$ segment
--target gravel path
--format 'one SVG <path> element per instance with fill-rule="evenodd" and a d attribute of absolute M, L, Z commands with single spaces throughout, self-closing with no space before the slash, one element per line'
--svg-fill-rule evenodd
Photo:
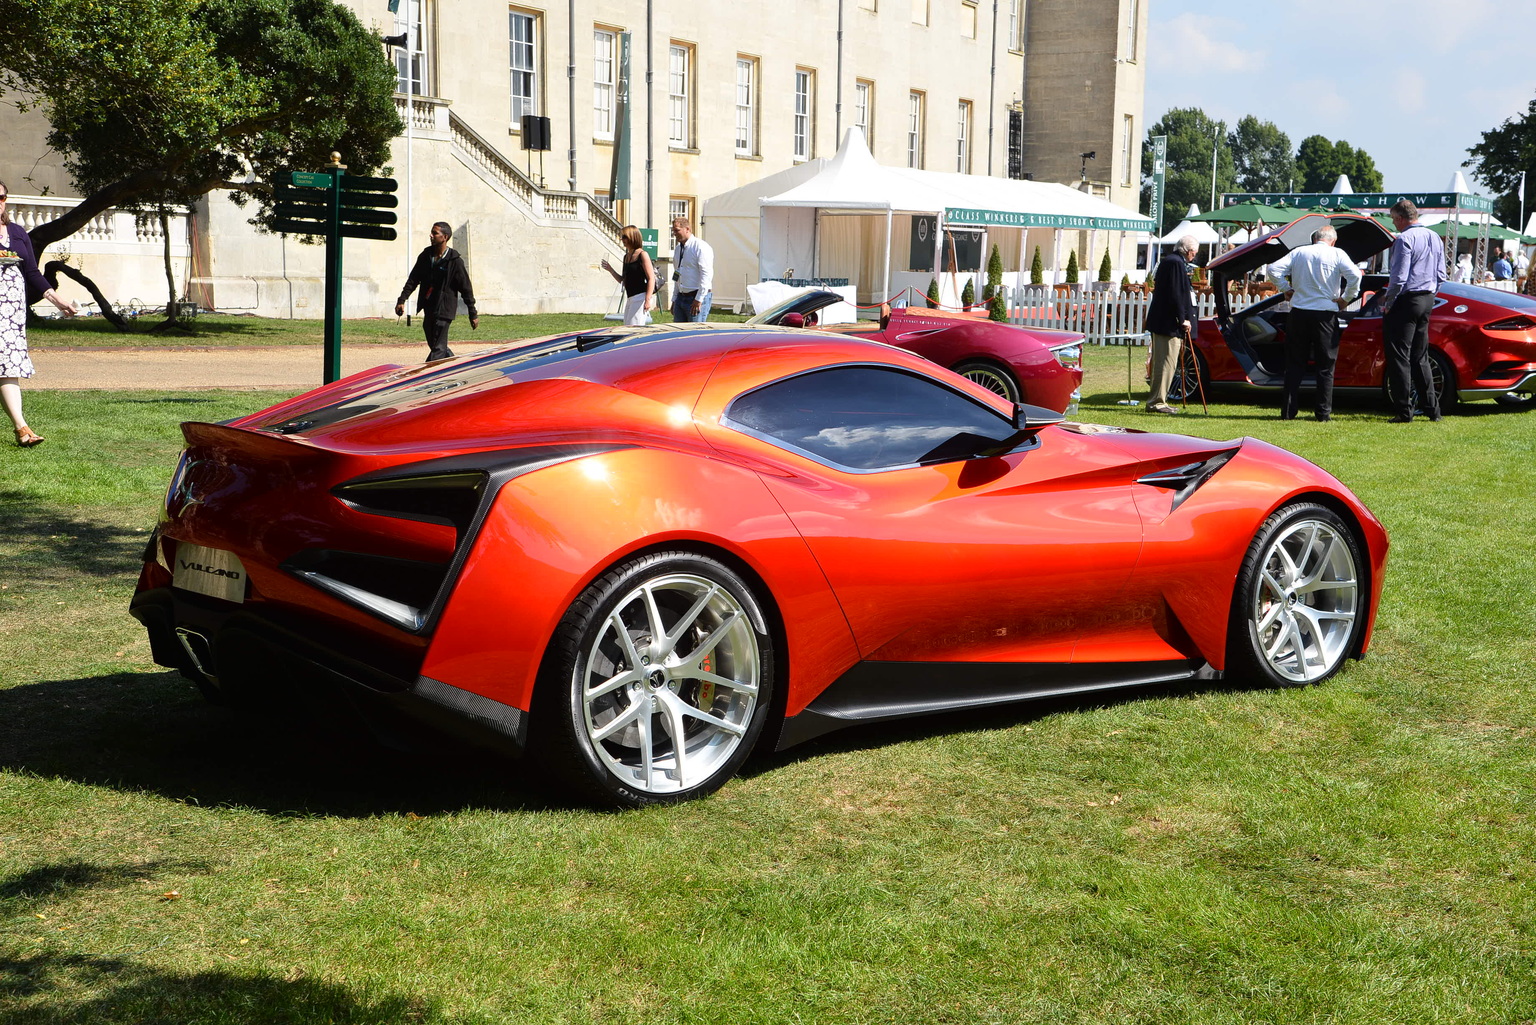
<path fill-rule="evenodd" d="M 322 384 L 323 356 L 318 346 L 280 346 L 191 349 L 152 348 L 138 349 L 34 349 L 31 355 L 37 374 L 23 384 L 24 388 L 42 390 L 139 389 L 156 390 L 231 389 L 275 389 L 299 392 Z M 343 346 L 342 369 L 344 376 L 382 364 L 417 364 L 426 356 L 425 343 L 403 346 L 385 345 Z M 455 342 L 456 355 L 474 353 L 493 345 Z"/>

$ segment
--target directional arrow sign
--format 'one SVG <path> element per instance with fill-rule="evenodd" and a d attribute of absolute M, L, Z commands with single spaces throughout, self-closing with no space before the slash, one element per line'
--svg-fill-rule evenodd
<path fill-rule="evenodd" d="M 292 234 L 313 235 L 323 236 L 328 234 L 327 223 L 315 221 L 302 221 L 280 218 L 274 218 L 272 225 L 273 230 Z"/>
<path fill-rule="evenodd" d="M 370 225 L 352 224 L 343 224 L 340 228 L 340 234 L 344 237 L 391 241 L 397 239 L 397 234 L 394 228 Z"/>
<path fill-rule="evenodd" d="M 393 209 L 399 205 L 399 199 L 394 195 L 375 193 L 364 193 L 343 191 L 341 195 L 341 203 L 342 207 L 382 208 Z"/>
<path fill-rule="evenodd" d="M 301 187 L 322 188 L 329 189 L 333 180 L 329 174 L 319 173 L 290 171 L 280 173 L 274 177 L 274 185 L 288 185 Z"/>
<path fill-rule="evenodd" d="M 341 185 L 343 189 L 392 193 L 398 191 L 398 183 L 395 179 L 387 178 L 345 175 L 341 175 Z"/>

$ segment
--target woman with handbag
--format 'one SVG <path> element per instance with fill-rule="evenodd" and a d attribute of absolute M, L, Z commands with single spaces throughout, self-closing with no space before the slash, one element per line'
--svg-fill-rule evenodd
<path fill-rule="evenodd" d="M 13 423 L 17 444 L 22 447 L 33 447 L 45 439 L 30 428 L 22 413 L 20 379 L 31 377 L 34 372 L 27 345 L 26 330 L 28 288 L 40 293 L 67 316 L 74 316 L 77 311 L 73 304 L 60 298 L 39 271 L 30 237 L 20 226 L 11 223 L 6 211 L 9 190 L 4 182 L 0 182 L 0 403 Z"/>
<path fill-rule="evenodd" d="M 622 274 L 614 269 L 605 258 L 600 265 L 623 285 L 626 296 L 624 311 L 624 324 L 631 326 L 643 326 L 649 322 L 648 312 L 654 307 L 654 295 L 656 288 L 656 278 L 653 264 L 643 247 L 639 229 L 632 224 L 622 228 L 620 237 L 626 248 L 626 254 L 622 262 L 623 269 Z"/>

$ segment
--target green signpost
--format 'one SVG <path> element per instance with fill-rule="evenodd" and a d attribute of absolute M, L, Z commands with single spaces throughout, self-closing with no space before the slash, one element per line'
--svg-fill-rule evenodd
<path fill-rule="evenodd" d="M 273 230 L 326 238 L 325 325 L 324 384 L 340 379 L 341 353 L 342 239 L 346 237 L 391 241 L 397 237 L 393 225 L 397 218 L 392 209 L 398 205 L 395 179 L 345 175 L 345 167 L 337 162 L 322 172 L 282 172 L 273 180 L 274 206 Z"/>

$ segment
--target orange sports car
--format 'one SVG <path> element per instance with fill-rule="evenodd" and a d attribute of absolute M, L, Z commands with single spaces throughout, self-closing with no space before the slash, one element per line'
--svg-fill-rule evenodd
<path fill-rule="evenodd" d="M 183 671 L 213 699 L 238 705 L 295 702 L 306 691 L 345 690 L 368 715 L 395 724 L 405 712 L 435 728 L 534 760 L 539 777 L 582 799 L 624 807 L 689 799 L 721 787 L 755 748 L 782 748 L 838 727 L 946 710 L 1231 674 L 1266 686 L 1317 683 L 1366 650 L 1382 584 L 1388 542 L 1380 522 L 1338 481 L 1304 459 L 1250 438 L 1223 442 L 1062 423 L 1059 413 L 1019 405 L 905 350 L 853 337 L 777 328 L 680 325 L 559 335 L 425 366 L 381 366 L 226 424 L 185 423 L 185 442 L 130 610 L 147 628 L 157 662 Z"/>

